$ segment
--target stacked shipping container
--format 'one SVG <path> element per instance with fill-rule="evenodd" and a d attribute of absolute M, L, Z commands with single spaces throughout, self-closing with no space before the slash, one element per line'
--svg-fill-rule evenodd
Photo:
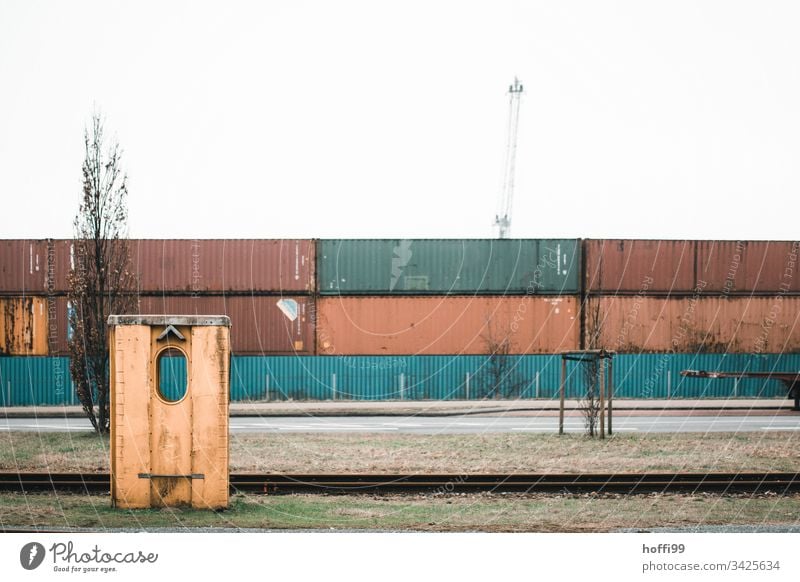
<path fill-rule="evenodd" d="M 623 396 L 723 395 L 734 389 L 737 395 L 776 395 L 784 393 L 776 381 L 717 384 L 677 378 L 679 368 L 796 370 L 793 353 L 800 351 L 800 277 L 796 272 L 799 243 L 758 241 L 548 240 L 527 239 L 497 240 L 131 240 L 132 259 L 138 276 L 138 313 L 226 314 L 232 318 L 233 398 L 448 398 L 498 396 L 549 397 L 555 388 L 549 374 L 558 351 L 602 346 L 620 353 L 614 380 Z M 64 356 L 68 334 L 67 277 L 72 261 L 69 240 L 0 241 L 0 355 Z M 51 358 L 0 358 L 0 385 L 5 403 L 21 390 L 34 399 L 31 383 L 57 363 L 63 377 L 63 359 Z M 515 379 L 504 392 L 486 388 L 486 376 L 497 373 L 491 353 L 506 355 Z M 61 401 L 71 398 L 67 388 Z"/>
<path fill-rule="evenodd" d="M 314 353 L 314 240 L 130 240 L 131 259 L 138 281 L 136 310 L 140 313 L 226 314 L 232 318 L 232 346 L 235 352 L 248 355 Z M 0 355 L 66 355 L 69 332 L 68 322 L 67 277 L 72 267 L 71 240 L 37 240 L 33 241 L 0 241 L 0 297 L 3 318 L 0 324 Z"/>
<path fill-rule="evenodd" d="M 373 355 L 458 354 L 488 354 L 503 346 L 512 354 L 552 353 L 564 349 L 576 349 L 579 342 L 580 245 L 578 240 L 547 240 L 525 239 L 504 240 L 369 239 L 365 240 L 320 240 L 317 254 L 319 283 L 317 346 L 319 354 Z"/>
<path fill-rule="evenodd" d="M 584 244 L 586 260 L 584 322 L 585 338 L 599 338 L 599 345 L 625 353 L 654 352 L 699 353 L 785 353 L 800 351 L 800 303 L 796 296 L 800 291 L 800 273 L 796 273 L 800 243 L 781 241 L 671 241 L 646 240 L 586 240 Z"/>

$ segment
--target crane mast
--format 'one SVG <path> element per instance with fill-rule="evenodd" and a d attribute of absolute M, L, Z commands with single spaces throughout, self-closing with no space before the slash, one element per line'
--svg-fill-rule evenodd
<path fill-rule="evenodd" d="M 515 77 L 513 84 L 509 86 L 508 94 L 509 99 L 508 133 L 507 138 L 506 155 L 502 190 L 500 194 L 494 225 L 497 229 L 498 238 L 503 239 L 508 238 L 510 231 L 513 199 L 518 126 L 519 120 L 520 98 L 523 91 L 523 87 L 519 80 Z"/>

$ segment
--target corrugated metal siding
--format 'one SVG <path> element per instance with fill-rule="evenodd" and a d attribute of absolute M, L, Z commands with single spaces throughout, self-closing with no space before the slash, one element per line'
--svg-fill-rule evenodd
<path fill-rule="evenodd" d="M 704 291 L 709 292 L 720 292 L 726 294 L 740 294 L 789 292 L 793 293 L 800 292 L 800 277 L 797 272 L 800 243 L 783 241 L 699 241 L 697 248 L 697 278 L 704 283 Z"/>
<path fill-rule="evenodd" d="M 588 298 L 586 306 L 586 333 L 589 338 L 594 327 L 592 315 L 597 313 L 600 329 L 598 345 L 620 352 L 675 352 L 782 353 L 800 351 L 800 298 L 791 296 L 763 297 L 700 297 L 696 298 L 603 296 Z"/>
<path fill-rule="evenodd" d="M 695 257 L 696 241 L 676 240 L 587 240 L 583 241 L 586 265 L 585 291 L 593 293 L 637 293 L 641 292 L 690 293 L 695 285 Z"/>
<path fill-rule="evenodd" d="M 537 398 L 558 399 L 560 359 L 557 355 L 532 355 L 528 356 L 508 356 L 507 379 L 496 392 L 493 388 L 490 358 L 486 356 L 424 356 L 402 357 L 368 356 L 339 357 L 319 356 L 233 356 L 231 370 L 231 399 L 235 401 L 258 400 L 364 400 L 477 399 L 489 397 Z M 794 372 L 800 370 L 800 354 L 632 354 L 617 356 L 614 361 L 615 398 L 685 398 L 786 397 L 786 388 L 776 380 L 754 379 L 696 379 L 680 377 L 680 371 L 687 369 L 714 371 Z M 69 372 L 68 358 L 44 357 L 0 357 L 0 406 L 60 405 L 76 403 Z M 579 397 L 585 385 L 585 376 L 579 364 L 570 363 L 568 367 L 567 397 Z"/>
<path fill-rule="evenodd" d="M 574 239 L 562 240 L 515 239 L 503 240 L 475 239 L 458 240 L 436 239 L 361 239 L 357 240 L 319 240 L 318 256 L 319 293 L 324 294 L 466 294 L 478 293 L 501 294 L 574 294 L 579 292 L 580 250 L 579 241 Z"/>
<path fill-rule="evenodd" d="M 20 239 L 16 240 L 0 240 L 0 293 L 16 295 L 26 294 L 41 295 L 48 293 L 64 293 L 68 291 L 67 279 L 70 269 L 70 255 L 71 241 L 62 239 Z"/>
<path fill-rule="evenodd" d="M 47 259 L 47 240 L 0 240 L 0 292 L 15 294 L 21 294 L 25 293 L 40 294 L 46 291 Z"/>
<path fill-rule="evenodd" d="M 580 328 L 577 297 L 572 296 L 548 297 L 482 297 L 451 297 L 323 297 L 318 300 L 317 343 L 319 355 L 351 355 L 486 354 L 507 338 L 511 342 L 510 354 L 549 353 L 578 347 Z"/>
<path fill-rule="evenodd" d="M 231 338 L 232 352 L 238 354 L 313 354 L 315 337 L 314 328 L 314 298 L 306 296 L 282 297 L 278 296 L 144 296 L 139 299 L 139 314 L 226 315 L 231 318 Z M 293 321 L 289 318 L 296 315 Z"/>
<path fill-rule="evenodd" d="M 332 357 L 233 357 L 231 385 L 233 400 L 334 400 L 420 400 L 479 399 L 494 394 L 490 361 L 487 356 L 421 356 L 399 357 L 364 356 Z M 693 398 L 786 397 L 786 389 L 780 381 L 763 379 L 723 380 L 681 378 L 680 371 L 687 369 L 750 371 L 800 371 L 800 355 L 764 354 L 760 355 L 702 354 L 640 354 L 616 356 L 613 367 L 615 395 L 620 398 Z M 508 356 L 508 381 L 499 387 L 501 397 L 558 399 L 560 357 L 556 355 L 532 355 L 528 356 Z M 567 397 L 578 398 L 585 389 L 585 375 L 580 365 L 571 362 L 568 366 Z M 470 377 L 467 394 L 467 373 Z"/>
<path fill-rule="evenodd" d="M 314 291 L 314 241 L 297 239 L 285 240 L 256 239 L 214 240 L 210 239 L 192 240 L 131 240 L 133 259 L 139 278 L 140 292 L 211 293 L 232 292 L 307 293 Z"/>
<path fill-rule="evenodd" d="M 65 357 L 15 357 L 0 357 L 0 406 L 60 405 L 77 403 L 69 371 L 69 359 Z"/>
<path fill-rule="evenodd" d="M 614 360 L 614 381 L 616 398 L 691 398 L 786 397 L 787 389 L 780 381 L 757 378 L 733 379 L 713 379 L 685 378 L 679 375 L 683 370 L 770 372 L 800 372 L 800 354 L 638 354 L 618 355 Z"/>
<path fill-rule="evenodd" d="M 345 400 L 458 399 L 486 397 L 492 386 L 487 356 L 429 356 L 395 357 L 368 356 L 336 357 L 317 356 L 297 358 L 287 357 L 233 357 L 231 383 L 233 400 L 287 400 Z M 536 371 L 540 374 L 539 382 L 541 394 L 546 395 L 544 386 L 558 387 L 559 360 L 557 356 L 508 356 L 508 381 L 499 390 L 504 397 L 534 397 L 536 392 Z"/>

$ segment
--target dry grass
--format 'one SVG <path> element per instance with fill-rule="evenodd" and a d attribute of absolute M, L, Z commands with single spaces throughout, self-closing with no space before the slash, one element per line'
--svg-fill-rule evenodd
<path fill-rule="evenodd" d="M 633 472 L 656 471 L 796 471 L 798 438 L 792 431 L 743 434 L 620 434 L 603 442 L 576 435 L 558 436 L 537 434 L 399 435 L 375 434 L 231 434 L 231 472 L 238 472 L 523 472 Z M 108 441 L 89 434 L 0 432 L 0 470 L 51 471 L 108 471 Z"/>

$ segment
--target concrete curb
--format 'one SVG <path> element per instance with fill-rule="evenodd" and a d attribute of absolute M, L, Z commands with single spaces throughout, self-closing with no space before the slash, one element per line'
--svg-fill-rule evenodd
<path fill-rule="evenodd" d="M 467 403 L 462 401 L 446 402 L 441 401 L 344 403 L 339 402 L 313 403 L 300 402 L 286 403 L 232 403 L 230 409 L 230 417 L 309 417 L 409 416 L 430 417 L 457 416 L 491 414 L 505 414 L 541 412 L 556 412 L 560 409 L 557 401 L 522 401 L 516 400 L 501 404 L 494 402 L 478 401 Z M 780 399 L 748 400 L 715 400 L 653 401 L 620 399 L 614 402 L 614 412 L 649 411 L 661 412 L 686 411 L 717 413 L 723 411 L 792 411 L 792 401 Z M 49 406 L 45 407 L 12 407 L 0 408 L 0 418 L 84 418 L 84 413 L 79 406 Z M 577 401 L 565 402 L 565 410 L 572 413 L 578 409 Z"/>

